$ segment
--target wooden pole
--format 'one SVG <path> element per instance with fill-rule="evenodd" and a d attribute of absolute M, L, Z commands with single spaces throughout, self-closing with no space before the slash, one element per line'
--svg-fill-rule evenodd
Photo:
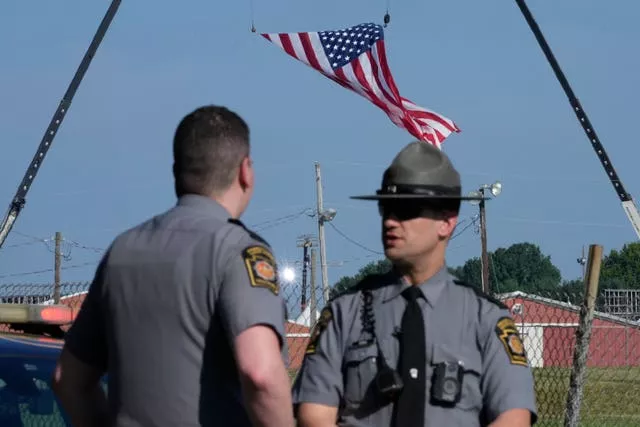
<path fill-rule="evenodd" d="M 315 326 L 316 321 L 317 301 L 317 293 L 316 270 L 317 266 L 316 255 L 316 249 L 312 247 L 310 250 L 311 255 L 310 256 L 311 259 L 310 264 L 310 320 L 309 324 L 311 329 Z"/>
<path fill-rule="evenodd" d="M 487 245 L 486 216 L 484 194 L 484 188 L 480 189 L 482 199 L 479 206 L 480 210 L 480 220 L 481 242 L 481 283 L 483 292 L 490 293 L 491 290 L 489 274 L 489 259 Z"/>
<path fill-rule="evenodd" d="M 55 237 L 54 267 L 54 289 L 53 298 L 55 304 L 59 304 L 61 295 L 60 296 L 61 274 L 61 269 L 62 257 L 61 252 L 62 232 L 56 232 Z"/>
<path fill-rule="evenodd" d="M 327 268 L 326 245 L 324 227 L 325 220 L 323 217 L 324 210 L 323 199 L 323 191 L 320 164 L 317 161 L 315 165 L 316 193 L 317 197 L 317 208 L 318 230 L 318 235 L 320 254 L 321 272 L 321 276 L 323 295 L 323 301 L 325 305 L 329 299 L 328 272 Z"/>
<path fill-rule="evenodd" d="M 592 330 L 592 326 L 598 289 L 602 258 L 603 247 L 599 245 L 592 244 L 589 248 L 589 254 L 586 268 L 585 287 L 585 293 L 583 302 L 580 308 L 580 316 L 579 323 L 576 333 L 576 343 L 574 351 L 573 364 L 566 404 L 565 427 L 575 427 L 579 425 L 579 419 L 584 383 L 586 367 L 589 351 L 589 347 Z"/>

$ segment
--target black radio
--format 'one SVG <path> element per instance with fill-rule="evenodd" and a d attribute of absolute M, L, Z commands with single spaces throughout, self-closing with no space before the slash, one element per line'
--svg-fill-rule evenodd
<path fill-rule="evenodd" d="M 377 359 L 378 371 L 375 377 L 375 385 L 377 393 L 386 400 L 394 401 L 398 395 L 402 390 L 404 386 L 402 379 L 399 373 L 388 365 L 384 356 L 381 351 L 380 346 L 375 333 L 375 317 L 373 309 L 373 297 L 370 289 L 362 291 L 363 303 L 361 314 L 362 332 L 370 337 L 376 344 L 378 355 Z"/>

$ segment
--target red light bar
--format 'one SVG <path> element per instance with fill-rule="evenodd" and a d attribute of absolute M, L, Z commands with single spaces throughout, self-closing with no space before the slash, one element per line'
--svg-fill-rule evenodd
<path fill-rule="evenodd" d="M 64 305 L 20 304 L 0 304 L 0 323 L 31 323 L 46 324 L 63 325 L 72 323 L 75 316 L 74 310 L 71 307 Z"/>

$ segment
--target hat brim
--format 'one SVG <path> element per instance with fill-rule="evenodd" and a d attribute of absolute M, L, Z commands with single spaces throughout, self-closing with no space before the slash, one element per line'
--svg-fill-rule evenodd
<path fill-rule="evenodd" d="M 365 200 L 388 200 L 392 199 L 413 200 L 451 200 L 472 201 L 489 200 L 489 197 L 460 196 L 450 195 L 436 195 L 414 194 L 378 194 L 376 195 L 350 196 L 350 199 Z"/>

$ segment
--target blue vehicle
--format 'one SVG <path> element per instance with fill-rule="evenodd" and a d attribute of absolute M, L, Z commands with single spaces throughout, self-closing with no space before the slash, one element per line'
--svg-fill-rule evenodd
<path fill-rule="evenodd" d="M 72 324 L 73 312 L 68 306 L 59 305 L 0 304 L 0 323 L 8 329 L 0 332 L 0 427 L 71 427 L 70 423 L 62 411 L 50 387 L 50 383 L 56 363 L 64 342 L 64 331 L 61 326 Z"/>

